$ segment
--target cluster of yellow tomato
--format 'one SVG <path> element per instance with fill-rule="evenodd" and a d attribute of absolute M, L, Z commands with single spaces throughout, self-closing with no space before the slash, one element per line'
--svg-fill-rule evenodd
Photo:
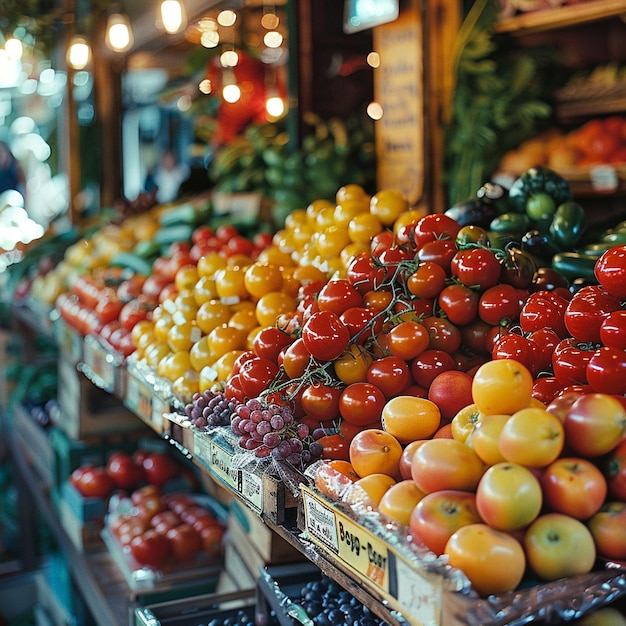
<path fill-rule="evenodd" d="M 212 251 L 201 257 L 196 264 L 186 264 L 176 272 L 174 290 L 153 312 L 151 319 L 138 323 L 131 333 L 136 350 L 135 357 L 172 383 L 172 391 L 186 401 L 196 392 L 211 388 L 214 384 L 228 380 L 236 359 L 243 351 L 252 349 L 255 335 L 264 327 L 275 325 L 278 316 L 296 311 L 300 286 L 316 281 L 326 282 L 331 276 L 344 276 L 351 258 L 360 252 L 369 250 L 371 238 L 388 227 L 397 228 L 416 219 L 421 213 L 408 210 L 408 204 L 400 193 L 385 189 L 371 197 L 358 185 L 346 185 L 337 191 L 335 203 L 325 200 L 316 200 L 305 209 L 295 211 L 287 217 L 284 228 L 275 234 L 271 245 L 262 251 L 255 260 L 244 254 L 228 256 Z"/>

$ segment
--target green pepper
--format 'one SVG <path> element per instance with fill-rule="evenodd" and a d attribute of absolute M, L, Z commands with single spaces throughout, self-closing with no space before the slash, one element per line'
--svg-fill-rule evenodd
<path fill-rule="evenodd" d="M 555 255 L 552 259 L 552 267 L 567 279 L 571 281 L 578 278 L 582 278 L 597 284 L 597 280 L 595 277 L 594 269 L 597 258 L 595 257 L 573 252 L 562 252 Z"/>
<path fill-rule="evenodd" d="M 579 242 L 586 228 L 587 220 L 585 210 L 577 203 L 573 201 L 568 201 L 559 205 L 549 226 L 549 232 L 554 243 L 562 250 L 572 250 Z"/>
<path fill-rule="evenodd" d="M 568 182 L 557 173 L 549 169 L 542 166 L 536 166 L 530 168 L 514 181 L 509 191 L 509 201 L 513 209 L 522 213 L 526 211 L 526 205 L 529 198 L 533 195 L 541 193 L 545 193 L 551 196 L 557 206 L 572 199 L 571 191 Z"/>

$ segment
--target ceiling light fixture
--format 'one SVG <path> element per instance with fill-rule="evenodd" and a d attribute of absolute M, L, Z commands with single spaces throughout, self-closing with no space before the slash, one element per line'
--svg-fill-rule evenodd
<path fill-rule="evenodd" d="M 132 46 L 134 41 L 130 21 L 127 15 L 119 12 L 113 12 L 108 18 L 105 42 L 108 48 L 115 52 L 127 52 Z"/>

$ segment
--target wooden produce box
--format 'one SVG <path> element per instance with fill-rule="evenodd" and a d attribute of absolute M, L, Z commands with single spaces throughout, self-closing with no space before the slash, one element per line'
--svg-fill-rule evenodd
<path fill-rule="evenodd" d="M 287 509 L 296 510 L 299 498 L 290 491 L 283 479 L 267 470 L 265 464 L 254 464 L 254 458 L 250 457 L 250 462 L 246 462 L 241 452 L 237 449 L 235 439 L 229 427 L 219 427 L 210 432 L 201 431 L 194 429 L 193 444 L 194 458 L 214 477 L 252 509 L 276 524 L 284 524 Z"/>
<path fill-rule="evenodd" d="M 74 363 L 63 354 L 59 359 L 58 368 L 59 381 L 58 400 L 60 412 L 60 419 L 56 426 L 62 430 L 71 438 L 78 440 L 106 434 L 134 431 L 139 430 L 142 425 L 133 413 L 123 406 L 122 401 L 106 391 L 96 386 L 82 373 L 77 369 Z"/>
<path fill-rule="evenodd" d="M 16 404 L 12 410 L 15 440 L 23 456 L 34 469 L 42 484 L 46 488 L 50 488 L 54 485 L 55 467 L 55 456 L 51 441 L 51 433 L 54 429 L 47 430 L 38 424 L 30 415 L 27 408 L 20 404 Z"/>
<path fill-rule="evenodd" d="M 309 486 L 302 484 L 303 509 L 299 524 L 307 540 L 312 542 L 336 568 L 346 572 L 372 594 L 404 617 L 409 623 L 427 626 L 500 626 L 533 622 L 558 623 L 597 609 L 626 594 L 626 569 L 615 566 L 551 583 L 531 585 L 499 596 L 480 598 L 462 573 L 446 565 L 445 560 L 415 545 L 411 545 L 401 533 L 388 531 L 376 516 L 359 516 L 347 505 L 330 501 Z"/>
<path fill-rule="evenodd" d="M 100 517 L 95 516 L 90 518 L 85 519 L 82 515 L 78 514 L 75 508 L 70 501 L 62 497 L 59 501 L 57 507 L 60 522 L 66 534 L 79 552 L 84 552 L 103 549 L 104 545 L 102 539 L 101 534 L 104 528 L 104 516 Z M 96 498 L 89 498 L 92 502 Z M 105 506 L 105 502 L 101 501 Z"/>

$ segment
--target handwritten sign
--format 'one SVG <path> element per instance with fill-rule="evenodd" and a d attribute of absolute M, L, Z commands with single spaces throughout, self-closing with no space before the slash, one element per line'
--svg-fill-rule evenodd
<path fill-rule="evenodd" d="M 403 193 L 411 205 L 417 204 L 424 193 L 424 81 L 423 58 L 423 26 L 420 12 L 417 8 L 411 7 L 402 11 L 399 18 L 393 22 L 375 28 L 373 32 L 374 46 L 380 56 L 380 66 L 374 72 L 375 100 L 382 106 L 383 114 L 381 119 L 376 122 L 376 143 L 378 188 L 383 189 L 395 189 Z"/>

